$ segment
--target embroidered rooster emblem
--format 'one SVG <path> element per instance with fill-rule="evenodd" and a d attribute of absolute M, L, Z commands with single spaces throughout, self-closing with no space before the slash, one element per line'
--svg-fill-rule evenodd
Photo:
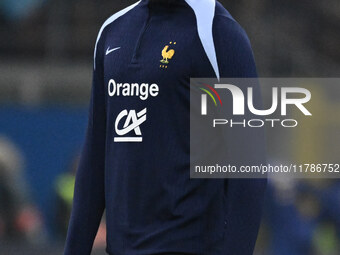
<path fill-rule="evenodd" d="M 163 49 L 161 54 L 162 54 L 163 59 L 159 61 L 164 64 L 168 64 L 169 63 L 169 59 L 172 59 L 173 55 L 174 57 L 175 51 L 176 50 L 170 49 L 169 50 L 169 45 L 166 45 Z M 172 44 L 172 42 L 169 43 Z M 176 42 L 173 43 L 176 44 Z"/>

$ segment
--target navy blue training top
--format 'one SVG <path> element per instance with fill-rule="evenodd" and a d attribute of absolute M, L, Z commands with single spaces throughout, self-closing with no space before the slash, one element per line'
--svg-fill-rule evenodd
<path fill-rule="evenodd" d="M 86 255 L 91 253 L 93 242 L 103 213 L 106 208 L 107 236 L 107 252 L 112 255 L 190 254 L 195 255 L 247 255 L 253 252 L 260 221 L 265 180 L 209 179 L 190 179 L 189 105 L 190 99 L 189 90 L 190 78 L 203 77 L 256 77 L 256 70 L 250 43 L 244 31 L 219 2 L 212 0 L 142 0 L 111 16 L 100 29 L 94 51 L 94 69 L 88 128 L 76 180 L 73 206 L 64 255 Z M 261 158 L 264 152 L 258 137 L 254 135 L 244 150 L 245 154 L 252 154 Z"/>

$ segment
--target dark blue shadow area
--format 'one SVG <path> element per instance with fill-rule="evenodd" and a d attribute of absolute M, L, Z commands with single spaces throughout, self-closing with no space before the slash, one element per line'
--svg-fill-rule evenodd
<path fill-rule="evenodd" d="M 69 170 L 73 159 L 81 149 L 85 133 L 87 121 L 87 107 L 55 107 L 28 108 L 17 106 L 2 106 L 0 109 L 0 134 L 8 137 L 19 149 L 23 154 L 25 161 L 25 165 L 24 172 L 26 180 L 30 189 L 33 200 L 39 208 L 50 231 L 53 225 L 54 209 L 54 182 L 56 177 L 62 172 Z"/>

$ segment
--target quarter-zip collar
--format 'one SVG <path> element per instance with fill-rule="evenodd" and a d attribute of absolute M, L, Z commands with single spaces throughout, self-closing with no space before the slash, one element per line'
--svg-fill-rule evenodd
<path fill-rule="evenodd" d="M 150 6 L 172 6 L 185 4 L 185 0 L 142 0 L 142 2 L 144 2 Z"/>

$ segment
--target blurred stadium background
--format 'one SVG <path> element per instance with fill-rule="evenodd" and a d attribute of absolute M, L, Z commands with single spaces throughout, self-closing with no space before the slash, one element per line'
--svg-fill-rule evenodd
<path fill-rule="evenodd" d="M 74 175 L 87 121 L 87 111 L 91 82 L 93 48 L 98 30 L 107 17 L 135 1 L 91 0 L 0 0 L 0 254 L 51 254 L 61 254 L 71 205 Z M 340 73 L 340 0 L 334 0 L 274 0 L 251 1 L 241 0 L 224 0 L 223 4 L 247 31 L 253 46 L 260 77 L 337 77 Z M 325 180 L 301 181 L 293 182 L 270 182 L 267 194 L 265 213 L 255 254 L 290 255 L 340 255 L 340 185 L 338 181 Z M 105 228 L 103 223 L 95 244 L 97 254 L 104 254 Z M 323 151 L 317 144 L 312 148 L 302 144 L 297 155 L 312 151 L 317 154 Z M 324 134 L 335 134 L 335 141 L 339 140 L 339 130 L 327 130 L 316 134 L 321 141 Z M 276 149 L 277 154 L 284 152 L 287 148 Z M 339 106 L 334 116 L 340 116 Z M 304 140 L 303 132 L 297 139 Z M 332 159 L 339 161 L 339 155 Z"/>

